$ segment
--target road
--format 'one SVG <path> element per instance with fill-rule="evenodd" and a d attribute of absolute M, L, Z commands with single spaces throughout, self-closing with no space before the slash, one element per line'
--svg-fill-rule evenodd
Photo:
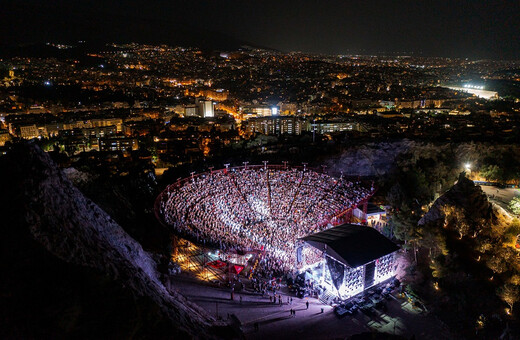
<path fill-rule="evenodd" d="M 482 190 L 487 194 L 489 199 L 493 202 L 499 205 L 507 211 L 511 213 L 511 212 L 508 206 L 509 202 L 515 197 L 520 196 L 520 190 L 511 188 L 500 188 L 493 186 L 481 186 Z"/>

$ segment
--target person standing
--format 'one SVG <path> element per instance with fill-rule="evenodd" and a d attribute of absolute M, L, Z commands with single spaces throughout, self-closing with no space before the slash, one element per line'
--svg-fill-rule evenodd
<path fill-rule="evenodd" d="M 309 303 L 310 302 L 306 301 L 306 309 L 310 308 L 309 307 Z"/>

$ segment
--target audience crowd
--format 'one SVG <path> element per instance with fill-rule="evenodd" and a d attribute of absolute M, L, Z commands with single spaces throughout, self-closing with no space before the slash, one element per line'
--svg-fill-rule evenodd
<path fill-rule="evenodd" d="M 282 274 L 295 268 L 296 258 L 295 245 L 298 239 L 307 235 L 327 228 L 330 219 L 343 211 L 356 205 L 370 194 L 373 188 L 364 186 L 360 183 L 332 177 L 322 173 L 297 169 L 283 170 L 275 170 L 267 168 L 242 168 L 238 169 L 215 171 L 191 178 L 182 185 L 170 185 L 165 192 L 166 196 L 161 202 L 161 212 L 165 222 L 174 227 L 178 232 L 195 240 L 209 244 L 224 251 L 241 251 L 263 250 L 265 254 L 258 269 L 264 277 Z"/>

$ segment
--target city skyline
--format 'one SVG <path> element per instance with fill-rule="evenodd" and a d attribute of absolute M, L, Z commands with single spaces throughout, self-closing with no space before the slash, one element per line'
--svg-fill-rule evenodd
<path fill-rule="evenodd" d="M 351 1 L 332 1 L 322 4 L 308 1 L 262 2 L 244 2 L 230 1 L 222 2 L 200 1 L 193 3 L 182 1 L 154 4 L 134 0 L 123 5 L 113 1 L 99 2 L 79 2 L 72 4 L 62 2 L 44 3 L 29 1 L 21 5 L 14 2 L 6 5 L 0 19 L 0 29 L 4 37 L 4 43 L 13 44 L 43 42 L 71 42 L 77 40 L 100 42 L 144 42 L 227 50 L 235 49 L 242 45 L 270 48 L 284 52 L 295 51 L 329 54 L 386 54 L 453 57 L 476 59 L 520 59 L 520 43 L 516 36 L 520 23 L 520 6 L 516 1 L 459 1 L 455 3 L 443 1 L 428 4 L 406 1 L 389 4 L 373 1 L 357 4 Z"/>
<path fill-rule="evenodd" d="M 0 14 L 0 195 L 2 270 L 0 302 L 0 338 L 230 339 L 520 339 L 520 108 L 520 2 L 504 1 L 289 1 L 113 1 L 28 1 L 3 4 Z"/>

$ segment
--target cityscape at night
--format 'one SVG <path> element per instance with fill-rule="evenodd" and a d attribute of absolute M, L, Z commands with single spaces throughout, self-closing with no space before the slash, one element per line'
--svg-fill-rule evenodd
<path fill-rule="evenodd" d="M 0 337 L 7 339 L 79 338 L 84 339 L 516 339 L 520 338 L 520 182 L 520 5 L 515 1 L 356 2 L 352 1 L 212 1 L 130 2 L 124 5 L 116 1 L 30 2 L 9 1 L 0 13 L 0 195 L 1 230 Z"/>

